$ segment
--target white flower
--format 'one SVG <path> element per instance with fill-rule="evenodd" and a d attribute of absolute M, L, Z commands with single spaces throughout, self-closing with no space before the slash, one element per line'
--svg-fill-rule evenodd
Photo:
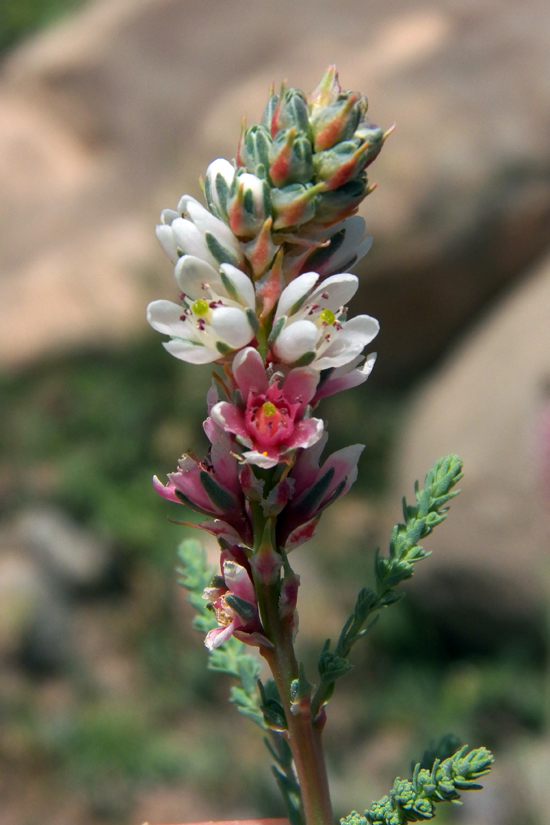
<path fill-rule="evenodd" d="M 347 304 L 358 288 L 357 276 L 348 273 L 332 275 L 316 286 L 320 276 L 315 272 L 309 272 L 299 276 L 286 287 L 281 294 L 274 320 L 270 341 L 273 354 L 277 360 L 289 365 L 310 364 L 316 371 L 343 366 L 360 355 L 364 347 L 373 340 L 379 330 L 378 320 L 366 315 L 360 315 L 346 321 Z"/>
<path fill-rule="evenodd" d="M 165 300 L 154 301 L 147 307 L 147 320 L 155 330 L 171 336 L 172 340 L 163 344 L 167 351 L 179 359 L 196 364 L 210 363 L 231 352 L 246 346 L 254 337 L 256 324 L 254 287 L 247 275 L 230 264 L 224 263 L 217 270 L 200 257 L 187 254 L 179 259 L 175 268 L 176 280 L 181 289 L 181 305 Z"/>
<path fill-rule="evenodd" d="M 224 262 L 240 267 L 245 261 L 241 245 L 229 227 L 205 208 L 195 199 L 188 195 L 183 195 L 178 204 L 177 210 L 166 209 L 161 212 L 161 222 L 156 228 L 156 235 L 163 250 L 174 264 L 182 255 L 189 254 L 201 259 L 216 269 Z"/>

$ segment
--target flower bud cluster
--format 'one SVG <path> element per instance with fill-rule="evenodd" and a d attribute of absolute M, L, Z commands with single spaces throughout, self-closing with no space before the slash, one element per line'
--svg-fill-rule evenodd
<path fill-rule="evenodd" d="M 355 213 L 360 203 L 373 188 L 369 186 L 366 169 L 376 157 L 391 130 L 386 132 L 366 120 L 367 102 L 363 95 L 341 89 L 335 67 L 330 66 L 316 89 L 307 97 L 298 89 L 282 87 L 278 95 L 272 89 L 261 123 L 243 128 L 235 165 L 219 158 L 208 167 L 204 187 L 209 210 L 228 226 L 243 245 L 243 251 L 255 279 L 264 274 L 279 251 L 294 264 L 293 276 L 311 267 L 311 257 L 315 255 L 316 264 L 322 259 L 326 265 L 345 241 L 347 227 L 343 222 Z M 364 253 L 349 246 L 347 258 L 340 258 L 341 265 L 350 265 Z"/>

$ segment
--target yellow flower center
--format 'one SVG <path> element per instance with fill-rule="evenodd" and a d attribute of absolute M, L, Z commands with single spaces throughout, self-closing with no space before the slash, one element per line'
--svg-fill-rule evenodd
<path fill-rule="evenodd" d="M 209 308 L 207 301 L 203 299 L 197 299 L 192 305 L 192 310 L 195 315 L 202 316 L 207 315 Z"/>
<path fill-rule="evenodd" d="M 330 325 L 334 324 L 336 318 L 334 313 L 330 309 L 326 308 L 320 312 L 320 318 L 323 323 Z"/>
<path fill-rule="evenodd" d="M 266 417 L 270 417 L 274 415 L 278 410 L 272 402 L 266 401 L 262 406 L 262 410 Z"/>

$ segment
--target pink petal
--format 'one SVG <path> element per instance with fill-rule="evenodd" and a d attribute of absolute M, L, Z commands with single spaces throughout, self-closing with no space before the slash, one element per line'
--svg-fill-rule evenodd
<path fill-rule="evenodd" d="M 238 479 L 237 466 L 237 461 L 231 453 L 233 448 L 232 440 L 228 434 L 220 430 L 210 418 L 204 422 L 203 426 L 208 438 L 211 442 L 210 458 L 212 463 L 216 480 L 225 488 L 231 491 L 236 497 L 240 498 L 241 490 Z"/>
<path fill-rule="evenodd" d="M 215 507 L 206 493 L 200 481 L 200 467 L 196 464 L 184 472 L 176 472 L 168 474 L 169 481 L 172 483 L 174 488 L 182 493 L 192 503 L 196 505 L 207 513 L 214 515 L 221 515 L 220 511 Z"/>
<path fill-rule="evenodd" d="M 301 453 L 298 457 L 291 472 L 291 476 L 295 483 L 294 494 L 293 498 L 296 499 L 315 482 L 319 471 L 319 464 L 321 455 L 328 440 L 328 434 L 325 432 L 320 440 L 310 449 Z"/>
<path fill-rule="evenodd" d="M 235 562 L 229 561 L 225 561 L 223 565 L 223 576 L 226 585 L 233 594 L 253 604 L 256 604 L 256 598 L 253 584 L 246 569 Z"/>
<path fill-rule="evenodd" d="M 177 497 L 175 493 L 173 484 L 169 482 L 166 486 L 162 484 L 156 475 L 153 478 L 153 485 L 155 490 L 159 494 L 164 498 L 170 501 L 182 504 L 181 500 Z"/>
<path fill-rule="evenodd" d="M 308 367 L 292 369 L 286 378 L 282 389 L 285 397 L 290 403 L 299 403 L 300 405 L 296 413 L 297 418 L 302 415 L 307 405 L 313 397 L 320 378 L 319 372 Z"/>
<path fill-rule="evenodd" d="M 314 536 L 319 519 L 319 516 L 299 526 L 292 531 L 286 540 L 285 547 L 288 552 L 295 549 L 302 544 L 310 540 Z"/>
<path fill-rule="evenodd" d="M 252 446 L 249 433 L 245 425 L 244 414 L 242 410 L 234 405 L 227 402 L 219 402 L 211 409 L 211 418 L 223 429 L 243 437 L 246 443 Z"/>
<path fill-rule="evenodd" d="M 202 522 L 197 524 L 196 527 L 204 530 L 210 533 L 219 539 L 223 539 L 233 544 L 241 541 L 241 538 L 236 529 L 224 521 L 219 519 L 215 519 Z"/>
<path fill-rule="evenodd" d="M 233 374 L 241 392 L 245 404 L 251 391 L 256 394 L 262 394 L 266 392 L 268 387 L 268 380 L 263 360 L 257 350 L 251 347 L 248 347 L 237 354 L 233 362 Z"/>
<path fill-rule="evenodd" d="M 301 448 L 307 449 L 319 441 L 322 437 L 324 429 L 324 423 L 321 419 L 313 418 L 296 421 L 293 433 L 285 442 L 285 446 L 292 449 Z"/>
<path fill-rule="evenodd" d="M 359 444 L 355 444 L 335 452 L 324 462 L 319 472 L 319 478 L 326 473 L 329 469 L 334 468 L 334 475 L 326 492 L 319 505 L 319 510 L 327 502 L 341 483 L 346 479 L 346 484 L 340 495 L 344 495 L 349 489 L 357 478 L 358 470 L 357 465 L 361 454 L 364 449 L 364 445 Z"/>
<path fill-rule="evenodd" d="M 210 651 L 219 647 L 232 636 L 235 630 L 242 626 L 240 619 L 236 616 L 230 624 L 224 627 L 219 626 L 210 630 L 207 634 L 204 641 L 205 645 Z"/>
<path fill-rule="evenodd" d="M 270 649 L 274 648 L 273 644 L 260 632 L 256 631 L 249 633 L 239 630 L 237 630 L 233 635 L 242 642 L 250 646 L 264 647 Z"/>

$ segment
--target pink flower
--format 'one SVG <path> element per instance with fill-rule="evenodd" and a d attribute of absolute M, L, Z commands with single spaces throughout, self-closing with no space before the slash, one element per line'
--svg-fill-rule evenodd
<path fill-rule="evenodd" d="M 305 417 L 319 381 L 319 372 L 307 367 L 289 370 L 285 378 L 282 373 L 275 373 L 269 378 L 261 356 L 255 349 L 248 347 L 236 355 L 233 364 L 233 374 L 243 403 L 218 402 L 211 410 L 212 419 L 223 429 L 235 435 L 237 439 L 248 450 L 243 455 L 244 462 L 267 468 L 273 467 L 284 461 L 287 455 L 295 450 L 309 448 L 321 438 L 323 431 L 323 423 L 320 419 Z"/>
<path fill-rule="evenodd" d="M 235 446 L 231 437 L 218 429 L 209 417 L 204 423 L 204 429 L 211 443 L 207 459 L 200 461 L 190 455 L 184 454 L 179 462 L 177 471 L 169 474 L 167 485 L 163 485 L 155 475 L 153 484 L 157 492 L 169 501 L 186 504 L 195 511 L 209 516 L 216 521 L 197 525 L 235 544 L 243 542 L 247 544 L 251 543 L 251 529 L 245 508 L 243 492 L 238 479 L 237 460 L 233 454 Z"/>
<path fill-rule="evenodd" d="M 212 586 L 205 588 L 203 598 L 209 601 L 219 626 L 209 631 L 205 639 L 205 646 L 211 650 L 220 646 L 233 635 L 241 641 L 254 646 L 271 645 L 263 633 L 253 584 L 246 568 L 233 560 L 224 560 L 222 564 L 222 578 Z"/>
<path fill-rule="evenodd" d="M 278 542 L 289 551 L 308 540 L 314 535 L 317 524 L 324 509 L 340 497 L 346 494 L 356 479 L 358 473 L 357 464 L 364 446 L 359 444 L 349 446 L 337 451 L 328 457 L 320 468 L 319 459 L 328 438 L 326 434 L 312 449 L 302 452 L 298 457 L 289 475 L 289 479 L 294 483 L 293 495 L 278 519 Z"/>

